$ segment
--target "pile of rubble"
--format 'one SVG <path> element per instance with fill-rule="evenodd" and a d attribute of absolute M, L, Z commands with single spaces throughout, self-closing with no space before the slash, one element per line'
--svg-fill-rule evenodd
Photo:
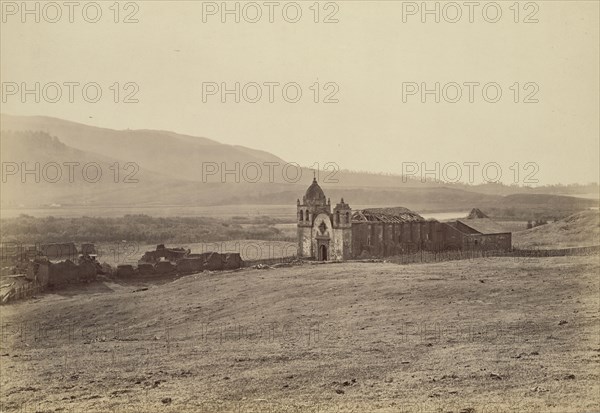
<path fill-rule="evenodd" d="M 222 254 L 215 252 L 208 252 L 200 254 L 193 254 L 189 249 L 177 248 L 166 248 L 163 244 L 159 244 L 155 251 L 149 251 L 144 254 L 138 263 L 137 268 L 129 264 L 122 264 L 117 266 L 116 276 L 121 277 L 144 276 L 174 274 L 188 274 L 206 271 L 210 271 L 231 270 L 243 267 L 244 263 L 239 253 L 226 253 Z"/>

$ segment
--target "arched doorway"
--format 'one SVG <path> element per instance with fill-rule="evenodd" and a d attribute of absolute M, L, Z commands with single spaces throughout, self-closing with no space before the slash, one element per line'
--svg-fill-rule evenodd
<path fill-rule="evenodd" d="M 327 261 L 328 259 L 328 253 L 327 246 L 325 245 L 321 245 L 319 249 L 319 260 L 322 261 Z"/>

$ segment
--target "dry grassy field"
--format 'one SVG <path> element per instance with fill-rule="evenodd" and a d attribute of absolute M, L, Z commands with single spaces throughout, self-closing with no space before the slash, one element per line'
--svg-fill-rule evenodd
<path fill-rule="evenodd" d="M 600 245 L 600 213 L 596 210 L 591 210 L 578 213 L 565 218 L 559 221 L 540 226 L 527 230 L 513 233 L 513 246 L 520 248 L 548 249 Z"/>
<path fill-rule="evenodd" d="M 463 413 L 498 412 L 591 412 L 600 410 L 600 365 L 598 275 L 600 264 L 598 257 L 500 258 L 416 265 L 373 263 L 305 264 L 292 267 L 199 274 L 145 284 L 141 281 L 117 284 L 107 280 L 2 307 L 1 389 L 2 411 L 45 412 L 444 412 Z"/>

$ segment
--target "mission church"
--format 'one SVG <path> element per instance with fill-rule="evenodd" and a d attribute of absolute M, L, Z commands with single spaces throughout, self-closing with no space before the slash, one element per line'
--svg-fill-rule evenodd
<path fill-rule="evenodd" d="M 493 250 L 511 250 L 511 234 L 490 219 L 478 209 L 474 209 L 468 217 L 451 222 L 440 222 L 433 219 L 427 220 L 411 210 L 402 207 L 384 208 L 373 208 L 353 211 L 343 198 L 333 207 L 315 178 L 302 199 L 297 201 L 298 257 L 311 258 L 321 261 L 344 260 L 358 258 L 391 256 L 421 250 L 430 251 L 474 249 Z"/>

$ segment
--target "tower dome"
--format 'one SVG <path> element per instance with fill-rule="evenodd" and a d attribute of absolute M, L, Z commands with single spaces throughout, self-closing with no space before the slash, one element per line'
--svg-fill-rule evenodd
<path fill-rule="evenodd" d="M 304 203 L 308 205 L 326 205 L 327 201 L 324 192 L 318 184 L 316 178 L 314 178 L 312 183 L 307 190 L 304 199 Z"/>

